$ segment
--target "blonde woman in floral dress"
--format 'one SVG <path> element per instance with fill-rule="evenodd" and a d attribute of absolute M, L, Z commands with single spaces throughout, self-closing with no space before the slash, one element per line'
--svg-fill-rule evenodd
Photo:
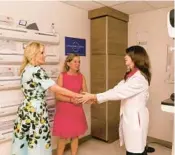
<path fill-rule="evenodd" d="M 12 144 L 12 155 L 52 155 L 51 141 L 50 128 L 49 123 L 47 106 L 45 100 L 45 93 L 47 89 L 55 93 L 60 93 L 60 94 L 72 97 L 77 97 L 81 95 L 70 91 L 57 85 L 46 73 L 40 66 L 45 63 L 45 56 L 44 45 L 36 42 L 32 42 L 25 48 L 24 55 L 24 59 L 20 70 L 22 91 L 24 95 L 24 99 L 21 105 L 18 110 L 17 115 L 14 126 L 14 132 Z"/>

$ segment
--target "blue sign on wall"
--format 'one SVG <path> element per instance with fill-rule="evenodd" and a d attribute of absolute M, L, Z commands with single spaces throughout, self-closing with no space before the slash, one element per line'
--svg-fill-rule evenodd
<path fill-rule="evenodd" d="M 80 55 L 81 56 L 86 56 L 86 41 L 85 39 L 81 39 L 69 37 L 65 37 L 65 55 L 67 55 L 71 53 L 75 53 Z"/>

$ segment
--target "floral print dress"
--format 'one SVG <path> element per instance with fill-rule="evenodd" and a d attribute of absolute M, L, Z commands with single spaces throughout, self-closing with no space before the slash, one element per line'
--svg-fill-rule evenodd
<path fill-rule="evenodd" d="M 21 106 L 19 108 L 17 113 L 17 117 L 15 121 L 14 127 L 14 131 L 12 145 L 12 155 L 52 155 L 51 140 L 50 127 L 49 123 L 47 106 L 44 97 L 45 99 L 45 93 L 47 89 L 51 86 L 55 84 L 55 82 L 49 78 L 45 71 L 39 66 L 33 66 L 29 64 L 25 67 L 25 68 L 22 74 L 21 81 L 22 90 L 24 95 L 24 99 Z"/>

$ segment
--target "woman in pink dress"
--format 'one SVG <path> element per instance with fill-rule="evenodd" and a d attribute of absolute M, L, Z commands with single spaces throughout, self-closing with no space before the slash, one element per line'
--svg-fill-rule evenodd
<path fill-rule="evenodd" d="M 77 103 L 76 99 L 65 96 L 58 94 L 56 94 L 57 103 L 56 106 L 56 112 L 54 120 L 53 129 L 53 136 L 57 136 L 59 138 L 57 150 L 57 155 L 63 155 L 64 150 L 66 142 L 67 139 L 71 139 L 71 151 L 72 155 L 76 155 L 77 154 L 78 146 L 78 137 L 86 132 L 87 128 L 87 124 L 85 114 L 83 110 L 82 104 L 77 104 Z M 74 92 L 79 93 L 82 91 L 87 93 L 87 89 L 86 82 L 84 76 L 80 73 L 79 68 L 80 70 L 80 57 L 76 54 L 69 54 L 66 59 L 65 61 L 64 68 L 64 72 L 60 74 L 59 78 L 58 79 L 58 85 Z"/>

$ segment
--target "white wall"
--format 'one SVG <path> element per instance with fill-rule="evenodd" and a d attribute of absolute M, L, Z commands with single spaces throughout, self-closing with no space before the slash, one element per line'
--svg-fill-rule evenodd
<path fill-rule="evenodd" d="M 65 36 L 75 37 L 80 38 L 85 38 L 86 40 L 86 52 L 87 56 L 85 57 L 81 57 L 81 70 L 84 75 L 85 75 L 87 82 L 88 87 L 90 90 L 90 70 L 89 65 L 90 59 L 89 61 L 90 52 L 89 54 L 90 42 L 90 22 L 88 18 L 88 12 L 68 5 L 60 2 L 56 2 L 52 1 L 48 2 L 44 1 L 32 2 L 2 2 L 1 0 L 0 5 L 0 15 L 5 15 L 13 17 L 16 20 L 22 19 L 27 20 L 31 22 L 36 22 L 40 30 L 40 31 L 44 31 L 47 32 L 51 31 L 51 23 L 55 23 L 56 30 L 60 35 L 60 49 L 59 47 L 60 58 L 61 62 L 63 62 L 65 57 L 64 55 L 65 49 L 64 44 L 64 40 Z M 10 151 L 10 142 L 5 142 L 7 143 L 0 143 L 0 149 L 1 155 L 8 155 Z M 90 135 L 90 108 L 87 104 L 84 107 L 89 127 L 88 131 L 87 131 L 86 135 Z M 55 144 L 54 147 L 55 149 Z"/>
<path fill-rule="evenodd" d="M 144 32 L 148 32 L 148 36 L 143 38 L 147 38 L 147 51 L 150 57 L 152 69 L 152 78 L 150 90 L 150 100 L 148 106 L 150 113 L 150 119 L 149 136 L 168 141 L 172 141 L 173 123 L 173 115 L 162 111 L 161 108 L 161 101 L 165 100 L 165 99 L 169 98 L 170 94 L 173 93 L 173 84 L 169 84 L 165 83 L 165 78 L 166 74 L 165 71 L 166 67 L 167 51 L 167 45 L 173 45 L 173 40 L 168 36 L 167 21 L 167 12 L 171 9 L 170 8 L 166 8 L 162 9 L 138 14 L 131 15 L 129 21 L 129 46 L 137 43 L 137 33 Z"/>

